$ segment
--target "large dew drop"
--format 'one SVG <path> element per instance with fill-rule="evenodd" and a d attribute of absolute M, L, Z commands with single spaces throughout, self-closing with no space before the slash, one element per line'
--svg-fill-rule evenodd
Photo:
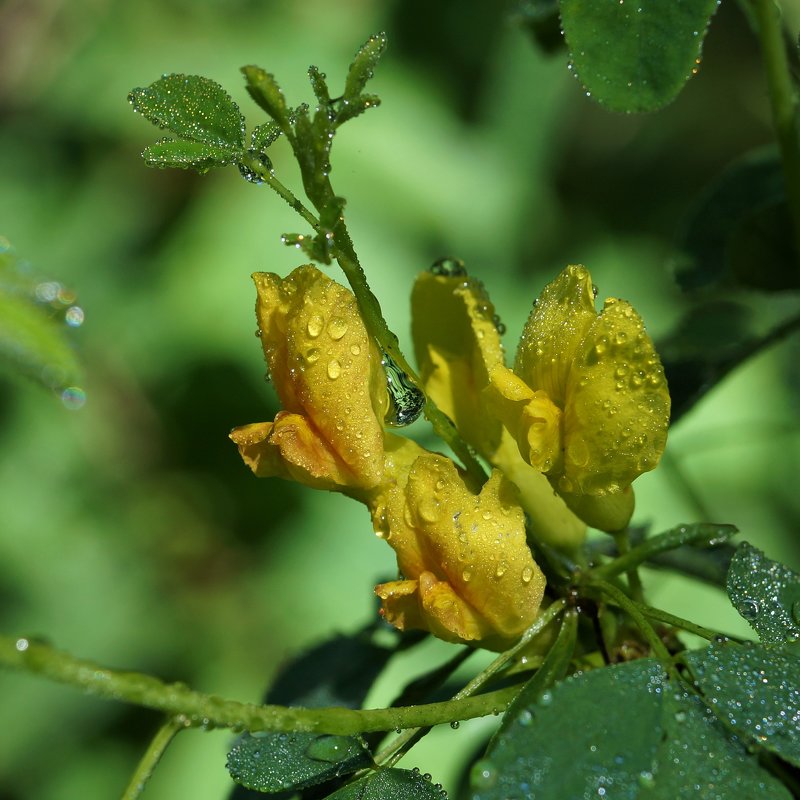
<path fill-rule="evenodd" d="M 385 417 L 385 423 L 396 428 L 412 424 L 420 415 L 425 405 L 425 398 L 424 394 L 397 365 L 389 355 L 384 353 L 381 363 L 385 371 L 389 398 L 389 408 Z"/>

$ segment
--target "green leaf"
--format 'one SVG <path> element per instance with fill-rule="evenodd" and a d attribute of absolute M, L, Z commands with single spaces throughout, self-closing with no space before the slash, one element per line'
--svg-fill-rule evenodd
<path fill-rule="evenodd" d="M 741 616 L 752 626 L 764 645 L 784 645 L 796 642 L 800 639 L 800 575 L 780 563 L 767 558 L 764 553 L 747 543 L 742 543 L 734 555 L 728 571 L 726 587 L 730 600 Z"/>
<path fill-rule="evenodd" d="M 372 764 L 371 756 L 359 739 L 351 736 L 337 736 L 306 733 L 264 733 L 260 732 L 240 738 L 228 754 L 226 766 L 234 781 L 248 788 L 265 793 L 277 792 L 289 789 L 300 789 L 327 781 L 356 771 Z"/>
<path fill-rule="evenodd" d="M 245 77 L 247 91 L 256 103 L 286 132 L 289 125 L 289 115 L 283 92 L 272 74 L 258 67 L 250 65 L 240 68 Z"/>
<path fill-rule="evenodd" d="M 377 33 L 369 38 L 356 54 L 349 68 L 345 83 L 344 97 L 349 103 L 357 100 L 368 82 L 373 76 L 374 69 L 387 46 L 387 39 L 385 33 Z"/>
<path fill-rule="evenodd" d="M 273 122 L 269 122 L 258 126 L 254 129 L 251 135 L 251 149 L 262 153 L 272 144 L 278 139 L 282 132 L 279 126 Z"/>
<path fill-rule="evenodd" d="M 222 167 L 234 162 L 239 152 L 225 148 L 193 141 L 164 138 L 145 148 L 142 155 L 148 166 L 193 169 L 203 172 L 213 167 Z"/>
<path fill-rule="evenodd" d="M 528 714 L 519 712 L 513 725 L 493 742 L 489 753 L 472 767 L 472 800 L 500 800 L 507 797 L 535 797 L 539 800 L 562 800 L 566 798 L 597 797 L 607 792 L 615 798 L 634 798 L 640 787 L 640 774 L 651 773 L 661 735 L 661 703 L 665 678 L 662 666 L 653 658 L 601 669 L 568 678 L 527 707 Z"/>
<path fill-rule="evenodd" d="M 708 706 L 726 727 L 732 731 L 748 746 L 772 752 L 796 766 L 800 766 L 800 658 L 792 652 L 752 643 L 743 644 L 719 643 L 702 650 L 688 653 L 684 658 Z"/>
<path fill-rule="evenodd" d="M 328 800 L 442 800 L 446 796 L 439 784 L 432 784 L 430 778 L 419 774 L 419 771 L 414 771 L 393 768 L 378 770 L 342 788 L 328 796 Z"/>
<path fill-rule="evenodd" d="M 140 113 L 157 126 L 170 131 L 179 138 L 234 151 L 244 148 L 244 120 L 237 105 L 220 85 L 209 79 L 194 75 L 172 74 L 163 77 L 147 87 L 134 89 L 128 98 L 135 111 Z"/>
<path fill-rule="evenodd" d="M 381 101 L 377 95 L 364 93 L 357 98 L 352 100 L 342 100 L 337 103 L 336 122 L 337 126 L 363 113 L 370 108 L 374 108 L 380 105 Z"/>
<path fill-rule="evenodd" d="M 5 240 L 0 237 L 0 366 L 13 375 L 21 375 L 31 379 L 48 389 L 58 391 L 67 406 L 77 407 L 78 401 L 84 397 L 79 385 L 82 381 L 82 369 L 69 338 L 69 329 L 82 323 L 83 311 L 74 304 L 75 297 L 55 281 L 40 281 L 30 274 Z"/>
<path fill-rule="evenodd" d="M 503 800 L 510 797 L 534 797 L 538 800 L 562 800 L 566 798 L 608 797 L 652 800 L 742 798 L 761 800 L 790 798 L 790 794 L 770 776 L 704 705 L 681 685 L 672 684 L 655 658 L 622 664 L 571 677 L 518 712 L 512 724 L 505 726 L 492 742 L 486 756 L 472 767 L 472 800 Z"/>
<path fill-rule="evenodd" d="M 691 210 L 678 237 L 674 269 L 679 284 L 685 290 L 725 286 L 739 286 L 752 289 L 775 291 L 800 288 L 800 276 L 796 268 L 797 260 L 785 192 L 785 181 L 779 155 L 773 148 L 749 154 L 729 165 L 707 189 Z"/>
<path fill-rule="evenodd" d="M 717 0 L 630 0 L 623 2 L 612 0 L 561 0 L 560 5 L 563 32 L 570 50 L 571 65 L 576 75 L 593 99 L 615 111 L 632 112 L 654 111 L 672 101 L 697 68 L 704 38 L 710 19 L 718 5 Z"/>
<path fill-rule="evenodd" d="M 771 775 L 761 768 L 756 757 L 749 753 L 736 739 L 731 736 L 699 698 L 683 690 L 664 692 L 662 714 L 663 740 L 658 750 L 652 772 L 639 774 L 641 790 L 636 796 L 638 800 L 716 800 L 723 798 L 746 798 L 750 800 L 791 800 L 791 793 Z"/>
<path fill-rule="evenodd" d="M 326 81 L 326 77 L 315 65 L 309 66 L 308 74 L 314 93 L 321 107 L 327 110 L 330 105 L 331 99 Z"/>

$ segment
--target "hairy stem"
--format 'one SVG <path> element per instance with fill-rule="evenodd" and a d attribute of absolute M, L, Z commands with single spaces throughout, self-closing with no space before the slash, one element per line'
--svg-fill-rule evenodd
<path fill-rule="evenodd" d="M 800 264 L 800 129 L 798 125 L 798 100 L 792 80 L 783 34 L 780 9 L 775 0 L 754 0 L 754 9 L 768 86 L 774 127 L 781 154 L 786 186 L 786 193 L 793 226 L 796 254 Z"/>
<path fill-rule="evenodd" d="M 138 800 L 142 793 L 146 784 L 167 748 L 175 736 L 185 725 L 175 718 L 171 718 L 163 724 L 155 734 L 132 776 L 128 786 L 122 796 L 122 800 Z"/>
<path fill-rule="evenodd" d="M 187 727 L 220 727 L 251 731 L 295 731 L 345 735 L 433 725 L 494 714 L 504 710 L 519 691 L 516 686 L 464 699 L 397 708 L 358 710 L 343 708 L 294 708 L 243 703 L 197 692 L 181 683 L 169 684 L 147 674 L 112 670 L 25 638 L 16 639 L 0 634 L 0 664 L 48 678 L 54 681 L 74 686 L 98 697 L 125 702 L 165 712 Z"/>

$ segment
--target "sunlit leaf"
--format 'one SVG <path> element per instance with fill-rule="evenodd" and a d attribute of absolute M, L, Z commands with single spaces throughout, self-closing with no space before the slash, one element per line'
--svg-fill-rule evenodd
<path fill-rule="evenodd" d="M 135 110 L 156 125 L 171 132 L 179 138 L 235 151 L 244 148 L 244 120 L 237 106 L 226 91 L 218 84 L 210 79 L 194 75 L 172 74 L 163 77 L 147 87 L 135 89 L 127 97 Z"/>
<path fill-rule="evenodd" d="M 752 626 L 764 645 L 784 645 L 800 641 L 800 575 L 780 563 L 767 558 L 764 553 L 747 543 L 742 543 L 732 559 L 727 578 L 727 591 L 733 605 L 744 619 Z"/>
<path fill-rule="evenodd" d="M 800 766 L 800 658 L 792 652 L 752 643 L 741 645 L 730 643 L 711 644 L 707 649 L 686 654 L 685 658 L 697 685 L 715 715 L 747 745 L 771 751 L 796 766 Z"/>
<path fill-rule="evenodd" d="M 576 75 L 592 98 L 614 111 L 635 112 L 652 111 L 670 102 L 696 70 L 699 63 L 703 40 L 711 17 L 718 5 L 718 0 L 641 0 L 622 2 L 607 0 L 560 0 L 562 26 L 570 51 L 571 65 Z"/>

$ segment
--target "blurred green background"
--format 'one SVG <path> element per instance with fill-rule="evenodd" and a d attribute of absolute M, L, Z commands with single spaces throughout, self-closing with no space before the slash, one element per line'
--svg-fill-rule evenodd
<path fill-rule="evenodd" d="M 374 31 L 386 30 L 391 44 L 371 86 L 384 105 L 347 126 L 335 142 L 332 174 L 336 191 L 346 197 L 351 234 L 390 323 L 408 346 L 408 294 L 415 274 L 443 255 L 459 256 L 486 283 L 507 327 L 509 352 L 541 286 L 568 262 L 588 265 L 602 296 L 623 296 L 637 306 L 657 339 L 670 333 L 686 306 L 668 271 L 673 236 L 694 196 L 733 157 L 772 140 L 766 93 L 755 43 L 734 4 L 724 2 L 712 24 L 701 71 L 672 105 L 656 115 L 612 115 L 590 103 L 566 69 L 566 52 L 543 55 L 510 6 L 445 2 L 190 0 L 8 0 L 0 6 L 0 231 L 40 275 L 76 290 L 86 321 L 73 335 L 85 366 L 87 403 L 74 412 L 34 385 L 0 376 L 0 631 L 44 637 L 62 648 L 108 665 L 142 670 L 236 699 L 255 700 L 286 656 L 337 631 L 353 631 L 375 615 L 372 585 L 395 571 L 391 551 L 373 536 L 366 511 L 346 498 L 253 478 L 226 437 L 232 426 L 272 418 L 277 408 L 255 337 L 253 270 L 287 272 L 300 262 L 278 237 L 304 228 L 282 201 L 229 169 L 205 175 L 146 169 L 138 154 L 157 132 L 127 107 L 126 94 L 168 72 L 200 73 L 221 82 L 240 103 L 251 125 L 264 120 L 243 91 L 238 66 L 253 62 L 275 73 L 292 103 L 311 99 L 304 70 L 313 62 L 327 73 L 335 91 L 356 48 Z M 732 522 L 770 555 L 798 566 L 798 341 L 791 338 L 737 370 L 673 429 L 663 467 L 637 481 L 637 521 L 660 529 L 689 521 Z M 0 673 L 0 794 L 3 800 L 118 797 L 158 721 L 157 715 L 89 698 L 25 675 Z M 223 765 L 230 734 L 192 732 L 179 736 L 146 792 L 147 798 L 224 798 L 231 785 Z M 744 632 L 724 596 L 653 575 L 651 602 L 705 624 Z M 452 789 L 462 759 L 491 727 L 491 720 L 437 732 L 401 766 L 419 766 Z M 425 664 L 448 657 L 448 646 L 430 641 L 417 658 L 396 665 L 371 700 L 384 703 Z M 273 148 L 279 177 L 298 186 L 284 142 Z M 780 315 L 788 302 L 761 296 L 758 314 Z"/>

